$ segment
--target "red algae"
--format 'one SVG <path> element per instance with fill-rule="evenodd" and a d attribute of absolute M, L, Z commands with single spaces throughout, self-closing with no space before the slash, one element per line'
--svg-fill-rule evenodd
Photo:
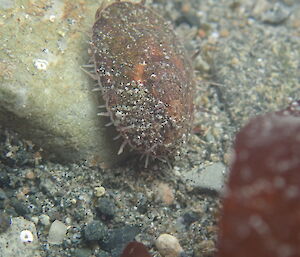
<path fill-rule="evenodd" d="M 160 16 L 140 3 L 122 2 L 115 2 L 105 7 L 100 7 L 96 14 L 96 21 L 93 27 L 92 46 L 96 75 L 106 105 L 107 113 L 102 114 L 109 116 L 124 141 L 119 151 L 120 154 L 126 144 L 146 156 L 146 164 L 149 157 L 164 159 L 172 158 L 180 153 L 182 147 L 188 139 L 193 119 L 193 100 L 194 84 L 193 69 L 189 58 L 170 25 Z"/>
<path fill-rule="evenodd" d="M 224 196 L 222 217 L 221 218 L 217 257 L 300 257 L 300 251 L 300 101 L 293 104 L 285 110 L 260 116 L 250 121 L 237 135 L 235 145 L 235 157 L 231 169 L 227 191 Z"/>

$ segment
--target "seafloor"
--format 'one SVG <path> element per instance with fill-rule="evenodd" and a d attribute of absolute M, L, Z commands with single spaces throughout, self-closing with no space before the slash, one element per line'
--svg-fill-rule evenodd
<path fill-rule="evenodd" d="M 5 0 L 0 2 L 0 213 L 0 248 L 10 241 L 5 217 L 23 217 L 36 227 L 35 247 L 22 246 L 21 251 L 11 250 L 18 246 L 0 250 L 0 257 L 19 256 L 98 256 L 119 256 L 121 250 L 127 242 L 133 239 L 143 242 L 154 256 L 161 256 L 154 245 L 156 238 L 163 233 L 169 233 L 177 237 L 187 257 L 213 257 L 216 248 L 217 234 L 217 223 L 221 207 L 220 198 L 231 156 L 231 149 L 236 132 L 253 116 L 282 108 L 294 100 L 300 99 L 300 4 L 298 0 L 242 0 L 238 1 L 216 0 L 165 1 L 161 0 L 147 1 L 147 6 L 155 9 L 174 25 L 175 30 L 191 55 L 197 52 L 194 62 L 197 83 L 195 99 L 196 111 L 192 134 L 183 157 L 175 162 L 171 168 L 163 162 L 154 162 L 144 169 L 144 161 L 133 155 L 113 168 L 105 168 L 95 164 L 92 168 L 91 161 L 76 161 L 76 156 L 92 155 L 88 147 L 80 154 L 70 153 L 77 147 L 69 146 L 70 142 L 79 146 L 90 145 L 94 147 L 94 135 L 84 132 L 84 128 L 90 129 L 92 122 L 85 113 L 96 113 L 81 109 L 90 99 L 83 98 L 88 94 L 69 91 L 73 84 L 79 91 L 94 83 L 77 67 L 88 60 L 88 43 L 80 45 L 81 50 L 68 49 L 69 40 L 88 42 L 89 34 L 98 1 L 15 1 Z M 68 227 L 61 243 L 51 244 L 48 239 L 50 225 L 57 219 Z M 110 144 L 105 143 L 100 153 L 107 151 L 106 158 L 112 163 Z M 62 61 L 70 64 L 67 68 L 67 75 L 57 78 L 52 74 L 64 74 Z M 50 68 L 38 66 L 37 60 L 45 59 Z M 65 112 L 68 104 L 72 105 L 77 104 L 69 113 Z M 51 10 L 61 9 L 63 13 L 50 15 Z M 63 157 L 61 159 L 48 154 L 52 152 Z M 77 142 L 71 138 L 84 134 Z M 49 26 L 49 32 L 39 30 Z M 74 124 L 68 125 L 68 120 L 75 120 Z M 12 244 L 22 244 L 17 240 Z M 49 95 L 43 94 L 45 88 Z M 105 234 L 104 238 L 100 238 L 101 233 Z M 62 30 L 55 30 L 57 25 Z M 41 23 L 45 26 L 34 26 Z"/>

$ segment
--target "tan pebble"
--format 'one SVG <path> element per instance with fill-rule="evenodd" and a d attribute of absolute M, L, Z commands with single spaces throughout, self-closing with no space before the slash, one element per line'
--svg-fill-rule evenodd
<path fill-rule="evenodd" d="M 198 32 L 198 36 L 201 38 L 205 38 L 207 35 L 206 31 L 203 29 L 199 29 Z"/>
<path fill-rule="evenodd" d="M 234 65 L 238 65 L 240 63 L 238 59 L 235 57 L 231 60 L 231 64 Z"/>
<path fill-rule="evenodd" d="M 28 171 L 25 176 L 27 179 L 32 180 L 36 178 L 36 174 L 32 171 Z"/>
<path fill-rule="evenodd" d="M 94 189 L 94 193 L 96 197 L 100 197 L 104 195 L 106 191 L 104 187 L 102 186 L 98 186 L 100 187 L 95 187 Z"/>
<path fill-rule="evenodd" d="M 204 240 L 199 243 L 196 244 L 194 249 L 194 253 L 195 257 L 203 257 L 214 256 L 215 251 L 216 253 L 216 248 L 215 244 L 213 240 Z"/>
<path fill-rule="evenodd" d="M 230 33 L 228 30 L 224 29 L 220 31 L 220 36 L 223 37 L 228 37 Z"/>
<path fill-rule="evenodd" d="M 156 194 L 156 199 L 164 203 L 165 204 L 169 205 L 173 204 L 174 200 L 174 195 L 173 190 L 169 185 L 165 183 L 161 183 L 157 184 L 155 182 L 154 186 L 155 188 L 154 190 Z"/>
<path fill-rule="evenodd" d="M 191 8 L 191 5 L 189 3 L 185 3 L 184 5 L 183 3 L 182 9 L 181 7 L 182 12 L 186 13 L 190 12 Z"/>
<path fill-rule="evenodd" d="M 72 197 L 71 202 L 74 206 L 77 202 L 78 201 L 74 198 L 73 199 Z"/>
<path fill-rule="evenodd" d="M 160 254 L 164 257 L 176 257 L 180 256 L 183 251 L 182 247 L 181 247 L 177 238 L 169 234 L 161 234 L 157 239 L 155 243 L 155 245 Z"/>

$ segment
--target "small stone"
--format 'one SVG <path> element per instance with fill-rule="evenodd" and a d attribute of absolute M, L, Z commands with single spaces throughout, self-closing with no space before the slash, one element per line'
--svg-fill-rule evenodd
<path fill-rule="evenodd" d="M 12 198 L 10 202 L 11 206 L 13 206 L 17 214 L 21 216 L 25 216 L 25 215 L 30 213 L 29 207 L 26 204 L 19 200 L 15 198 Z"/>
<path fill-rule="evenodd" d="M 3 189 L 0 188 L 0 200 L 6 200 L 7 198 L 6 194 Z M 1 181 L 1 177 L 0 179 Z"/>
<path fill-rule="evenodd" d="M 48 215 L 44 214 L 43 214 L 39 216 L 39 219 L 42 225 L 47 226 L 51 225 L 50 224 L 50 217 Z"/>
<path fill-rule="evenodd" d="M 2 212 L 0 212 L 0 233 L 2 233 L 6 231 L 9 227 L 11 223 L 10 222 L 10 218 L 6 213 Z"/>
<path fill-rule="evenodd" d="M 96 205 L 96 210 L 98 214 L 102 219 L 109 220 L 114 218 L 116 207 L 114 203 L 111 199 L 107 198 L 99 198 Z"/>
<path fill-rule="evenodd" d="M 212 240 L 204 240 L 194 246 L 194 253 L 195 257 L 209 257 L 214 256 L 214 254 L 216 251 L 216 246 L 214 241 Z"/>
<path fill-rule="evenodd" d="M 262 20 L 263 21 L 270 24 L 275 25 L 281 24 L 283 22 L 290 16 L 291 12 L 287 7 L 280 3 L 276 3 L 268 10 L 264 13 L 263 13 L 261 18 Z"/>
<path fill-rule="evenodd" d="M 102 186 L 98 186 L 100 187 L 95 187 L 94 189 L 94 193 L 96 197 L 100 197 L 104 195 L 106 191 L 104 187 Z"/>
<path fill-rule="evenodd" d="M 191 224 L 200 219 L 200 215 L 198 213 L 194 212 L 187 212 L 182 215 L 182 216 L 177 219 L 177 222 L 179 226 L 179 228 L 184 228 L 184 230 L 187 230 Z"/>
<path fill-rule="evenodd" d="M 102 240 L 108 234 L 108 230 L 105 224 L 102 222 L 98 220 L 96 220 L 86 225 L 86 226 L 84 229 L 84 236 L 87 241 L 91 241 Z"/>
<path fill-rule="evenodd" d="M 25 176 L 27 179 L 32 180 L 36 178 L 36 174 L 32 171 L 28 171 Z"/>
<path fill-rule="evenodd" d="M 65 220 L 65 224 L 67 225 L 71 225 L 72 221 L 71 217 L 67 217 Z"/>
<path fill-rule="evenodd" d="M 76 257 L 84 257 L 91 256 L 91 250 L 86 248 L 81 248 L 83 249 L 75 249 L 74 254 L 73 256 Z"/>
<path fill-rule="evenodd" d="M 182 248 L 179 243 L 178 239 L 175 237 L 169 234 L 161 234 L 156 240 L 155 245 L 159 252 L 163 257 L 179 257 L 184 252 Z"/>
<path fill-rule="evenodd" d="M 174 199 L 175 199 L 173 191 L 173 187 L 172 189 L 168 184 L 162 182 L 158 183 L 160 184 L 154 183 L 154 191 L 156 195 L 156 200 L 160 201 L 167 205 L 170 205 L 174 203 Z"/>
<path fill-rule="evenodd" d="M 57 245 L 62 243 L 66 234 L 67 230 L 67 226 L 65 224 L 58 220 L 55 220 L 51 225 L 49 232 L 48 239 L 48 243 L 51 244 L 55 244 Z"/>
<path fill-rule="evenodd" d="M 102 249 L 111 253 L 111 256 L 115 257 L 119 257 L 126 245 L 131 241 L 133 241 L 136 236 L 140 233 L 140 229 L 138 226 L 126 225 L 123 227 L 114 229 L 109 231 L 108 236 L 101 241 L 100 240 L 100 245 Z"/>
<path fill-rule="evenodd" d="M 0 170 L 0 186 L 8 186 L 10 182 L 10 177 L 9 177 L 7 172 L 3 170 Z"/>
<path fill-rule="evenodd" d="M 95 254 L 95 257 L 111 257 L 111 254 L 105 251 L 101 250 L 101 251 Z"/>
<path fill-rule="evenodd" d="M 35 223 L 35 225 L 38 224 L 39 220 L 40 219 L 36 216 L 32 216 L 34 217 L 31 217 L 31 221 Z"/>
<path fill-rule="evenodd" d="M 190 171 L 183 174 L 183 180 L 190 186 L 201 191 L 211 191 L 219 193 L 223 190 L 224 184 L 224 180 L 225 176 L 226 168 L 223 163 L 215 163 L 211 165 L 206 167 L 202 170 L 201 171 L 198 167 Z"/>

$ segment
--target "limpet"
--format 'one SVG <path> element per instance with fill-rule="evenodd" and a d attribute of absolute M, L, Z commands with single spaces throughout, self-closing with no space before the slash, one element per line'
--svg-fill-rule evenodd
<path fill-rule="evenodd" d="M 180 153 L 181 148 L 187 141 L 193 119 L 194 108 L 193 104 L 194 84 L 193 66 L 183 46 L 176 36 L 170 24 L 152 10 L 144 6 L 144 1 L 137 3 L 118 1 L 104 7 L 102 5 L 96 12 L 95 22 L 92 29 L 93 33 L 91 43 L 94 66 L 99 88 L 105 101 L 106 110 L 98 115 L 108 116 L 123 140 L 118 154 L 121 154 L 125 146 L 128 145 L 146 157 L 145 166 L 147 166 L 149 157 L 165 160 L 171 159 Z"/>

